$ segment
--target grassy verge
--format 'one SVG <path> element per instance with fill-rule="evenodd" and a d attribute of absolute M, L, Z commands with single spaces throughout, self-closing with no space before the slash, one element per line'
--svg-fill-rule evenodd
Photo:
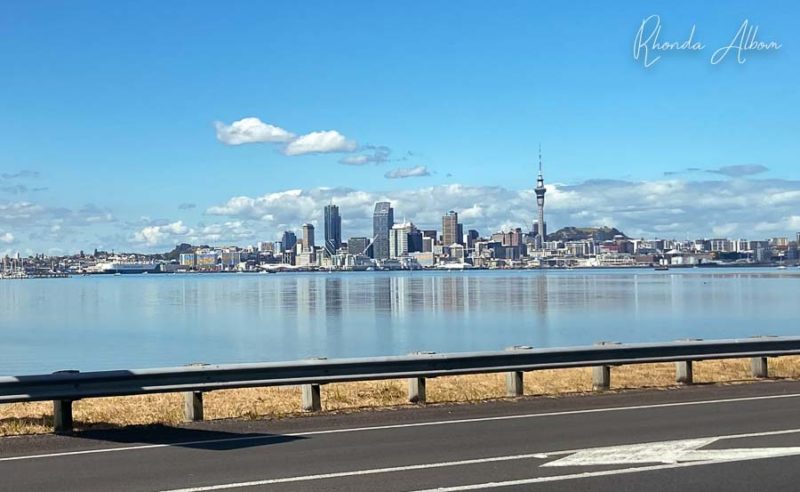
<path fill-rule="evenodd" d="M 183 402 L 181 394 L 158 394 L 127 397 L 101 398 L 80 401 L 73 404 L 76 429 L 149 424 L 179 424 L 183 418 Z M 205 415 L 207 419 L 239 418 L 244 419 L 278 418 L 300 414 L 300 392 L 298 387 L 274 387 L 216 391 L 205 395 Z M 340 411 L 406 405 L 406 382 L 402 380 L 334 384 L 323 386 L 322 403 L 324 411 Z M 502 398 L 505 394 L 504 374 L 488 374 L 437 378 L 428 381 L 427 398 L 429 403 L 452 403 Z M 546 370 L 525 373 L 525 394 L 547 396 L 591 392 L 591 368 Z M 0 436 L 43 433 L 52 432 L 52 402 L 37 402 L 0 405 Z M 623 366 L 612 370 L 612 390 L 640 388 L 674 388 L 675 367 L 673 363 Z M 724 383 L 752 381 L 749 359 L 695 362 L 694 379 L 696 383 Z M 770 358 L 769 367 L 771 378 L 800 379 L 800 357 Z"/>

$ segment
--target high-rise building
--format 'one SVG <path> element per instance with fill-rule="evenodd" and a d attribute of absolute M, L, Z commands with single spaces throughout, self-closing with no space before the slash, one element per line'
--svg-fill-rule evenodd
<path fill-rule="evenodd" d="M 422 238 L 421 233 L 416 228 L 413 223 L 405 222 L 406 223 L 395 224 L 390 231 L 389 242 L 389 254 L 390 258 L 396 258 L 406 256 L 411 252 L 420 251 L 422 246 L 421 242 Z"/>
<path fill-rule="evenodd" d="M 390 257 L 389 252 L 389 235 L 394 222 L 393 208 L 389 202 L 377 202 L 375 206 L 373 218 L 373 258 L 378 259 L 387 259 Z"/>
<path fill-rule="evenodd" d="M 324 247 L 326 252 L 329 256 L 333 256 L 341 246 L 342 242 L 341 229 L 341 219 L 338 206 L 331 204 L 324 207 L 324 226 L 325 242 Z"/>
<path fill-rule="evenodd" d="M 315 229 L 313 225 L 308 223 L 302 225 L 302 232 L 303 234 L 301 243 L 303 252 L 308 252 L 313 250 L 315 246 L 314 229 Z"/>
<path fill-rule="evenodd" d="M 297 239 L 295 233 L 290 231 L 284 231 L 281 239 L 282 249 L 284 251 L 290 251 L 294 249 L 297 243 Z"/>
<path fill-rule="evenodd" d="M 462 234 L 463 229 L 458 222 L 458 216 L 456 212 L 452 210 L 442 217 L 442 227 L 443 233 L 442 238 L 444 246 L 449 246 L 453 244 L 461 244 L 463 239 Z"/>
<path fill-rule="evenodd" d="M 535 191 L 537 203 L 538 215 L 536 235 L 536 243 L 537 248 L 543 248 L 546 238 L 546 234 L 544 218 L 544 206 L 546 189 L 543 182 L 542 167 L 541 144 L 539 150 L 539 173 L 537 179 L 537 184 Z"/>

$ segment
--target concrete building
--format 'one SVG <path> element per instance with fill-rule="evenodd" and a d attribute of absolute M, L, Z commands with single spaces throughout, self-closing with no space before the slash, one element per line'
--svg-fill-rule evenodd
<path fill-rule="evenodd" d="M 463 240 L 462 228 L 458 221 L 458 216 L 456 212 L 452 210 L 442 217 L 442 244 L 446 246 L 453 244 L 461 244 Z"/>
<path fill-rule="evenodd" d="M 342 244 L 341 225 L 341 219 L 338 206 L 331 204 L 324 207 L 324 227 L 325 241 L 324 248 L 327 255 L 332 256 L 338 251 Z"/>
<path fill-rule="evenodd" d="M 302 225 L 302 238 L 301 242 L 302 246 L 302 252 L 308 252 L 313 250 L 315 246 L 314 227 L 311 223 L 307 223 Z"/>
<path fill-rule="evenodd" d="M 394 212 L 389 202 L 377 202 L 375 206 L 373 217 L 373 257 L 376 259 L 388 259 L 390 256 L 389 239 L 390 232 L 394 224 Z"/>

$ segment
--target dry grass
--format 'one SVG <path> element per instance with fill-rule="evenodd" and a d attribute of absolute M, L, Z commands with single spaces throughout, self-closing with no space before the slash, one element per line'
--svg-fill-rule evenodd
<path fill-rule="evenodd" d="M 183 418 L 183 400 L 181 394 L 158 394 L 127 397 L 102 398 L 79 401 L 74 404 L 74 418 L 77 429 L 149 424 L 179 424 Z M 217 391 L 205 394 L 205 415 L 207 419 L 241 418 L 246 419 L 276 418 L 300 414 L 300 392 L 298 387 L 277 387 Z M 322 404 L 324 411 L 344 411 L 357 409 L 406 405 L 406 382 L 401 380 L 333 384 L 323 386 Z M 433 378 L 427 384 L 427 399 L 429 403 L 461 402 L 500 398 L 505 396 L 504 374 L 479 375 Z M 52 402 L 37 402 L 0 405 L 0 436 L 52 432 Z M 550 396 L 591 391 L 591 368 L 546 370 L 527 373 L 525 379 L 525 394 Z M 639 388 L 666 388 L 675 386 L 674 363 L 625 366 L 612 370 L 612 390 Z M 696 383 L 752 382 L 749 359 L 737 359 L 694 363 L 694 379 Z M 781 357 L 769 360 L 770 377 L 800 379 L 800 357 Z"/>

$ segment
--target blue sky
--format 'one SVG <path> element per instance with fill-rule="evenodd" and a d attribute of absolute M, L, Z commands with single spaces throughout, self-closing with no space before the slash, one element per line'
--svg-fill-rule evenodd
<path fill-rule="evenodd" d="M 345 236 L 365 234 L 372 200 L 392 198 L 399 215 L 431 227 L 450 207 L 465 211 L 465 225 L 489 233 L 498 228 L 529 225 L 535 214 L 527 193 L 534 186 L 537 146 L 543 143 L 550 226 L 614 224 L 636 235 L 770 237 L 800 231 L 800 169 L 797 165 L 800 97 L 797 20 L 800 8 L 790 2 L 620 2 L 601 7 L 597 2 L 302 2 L 78 2 L 7 1 L 0 8 L 0 251 L 72 251 L 97 247 L 149 251 L 164 250 L 183 240 L 243 244 L 276 237 L 281 230 L 320 220 L 322 203 L 342 202 Z M 291 140 L 230 145 L 220 139 L 214 122 L 227 126 L 250 116 L 300 138 L 313 132 L 335 132 L 340 144 L 313 148 L 346 151 L 287 154 Z M 696 39 L 708 46 L 700 52 L 668 52 L 650 69 L 632 58 L 633 39 L 644 17 L 660 14 L 663 41 L 684 41 L 694 23 Z M 780 51 L 747 53 L 744 65 L 730 58 L 715 66 L 708 61 L 715 49 L 729 43 L 745 18 L 759 26 L 758 39 L 782 43 Z M 349 157 L 374 155 L 381 146 L 380 161 L 357 166 L 340 163 Z"/>

